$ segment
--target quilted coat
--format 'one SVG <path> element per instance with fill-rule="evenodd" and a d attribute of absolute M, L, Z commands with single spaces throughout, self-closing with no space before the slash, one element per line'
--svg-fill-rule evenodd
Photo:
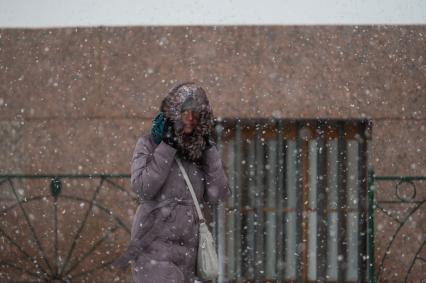
<path fill-rule="evenodd" d="M 225 201 L 230 195 L 230 191 L 227 178 L 220 155 L 215 144 L 207 148 L 201 139 L 199 145 L 188 150 L 182 142 L 180 147 L 173 147 L 162 141 L 157 145 L 152 134 L 148 133 L 138 138 L 133 154 L 131 168 L 131 187 L 138 194 L 140 202 L 134 217 L 131 233 L 131 241 L 123 257 L 130 260 L 134 282 L 172 282 L 181 283 L 193 282 L 196 278 L 196 258 L 198 245 L 199 221 L 191 195 L 176 161 L 174 156 L 179 156 L 188 174 L 200 204 L 207 203 L 215 206 L 220 201 Z M 186 99 L 184 94 L 180 100 L 174 100 L 174 110 L 181 111 L 180 107 Z M 163 109 L 168 117 L 174 117 L 169 107 L 165 109 L 163 104 Z M 198 128 L 207 127 L 201 118 Z M 182 135 L 181 130 L 176 133 Z M 194 135 L 198 134 L 195 128 Z"/>

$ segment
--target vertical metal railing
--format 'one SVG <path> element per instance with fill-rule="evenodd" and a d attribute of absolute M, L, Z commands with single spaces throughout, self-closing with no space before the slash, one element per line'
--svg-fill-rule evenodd
<path fill-rule="evenodd" d="M 218 247 L 223 253 L 224 265 L 218 282 L 259 282 L 265 280 L 305 282 L 310 281 L 349 282 L 363 282 L 367 279 L 366 263 L 367 255 L 366 234 L 367 226 L 367 151 L 366 130 L 369 122 L 326 121 L 292 121 L 280 119 L 263 120 L 233 119 L 220 122 L 223 126 L 221 141 L 229 179 L 233 193 L 224 210 L 224 246 Z"/>
<path fill-rule="evenodd" d="M 368 170 L 368 193 L 367 191 L 368 202 L 367 235 L 368 245 L 367 244 L 368 267 L 368 283 L 372 283 L 376 282 L 375 273 L 375 256 L 374 252 L 375 248 L 374 241 L 374 224 L 375 226 L 374 217 L 375 206 L 374 187 L 374 174 L 373 170 Z"/>

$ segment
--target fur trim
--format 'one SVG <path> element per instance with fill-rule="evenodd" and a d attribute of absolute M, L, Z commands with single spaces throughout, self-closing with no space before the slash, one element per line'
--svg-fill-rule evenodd
<path fill-rule="evenodd" d="M 191 82 L 189 83 L 185 83 L 175 86 L 163 100 L 160 111 L 164 112 L 165 117 L 171 120 L 174 126 L 174 130 L 177 140 L 177 147 L 178 153 L 182 158 L 194 161 L 199 161 L 206 146 L 206 139 L 214 135 L 214 130 L 213 113 L 204 89 Z M 199 118 L 193 130 L 192 134 L 185 134 L 183 130 L 183 124 L 181 118 L 182 106 L 188 98 L 192 98 L 194 103 L 191 105 L 191 109 L 199 114 Z"/>

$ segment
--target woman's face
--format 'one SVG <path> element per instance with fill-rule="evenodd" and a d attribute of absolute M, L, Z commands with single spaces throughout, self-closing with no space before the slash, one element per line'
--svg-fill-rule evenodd
<path fill-rule="evenodd" d="M 183 123 L 183 127 L 184 133 L 189 134 L 191 134 L 192 133 L 194 128 L 198 122 L 198 118 L 196 114 L 191 110 L 186 110 L 181 113 L 181 118 Z"/>

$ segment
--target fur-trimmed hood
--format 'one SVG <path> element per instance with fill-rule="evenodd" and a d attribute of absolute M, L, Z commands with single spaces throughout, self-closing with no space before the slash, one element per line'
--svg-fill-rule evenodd
<path fill-rule="evenodd" d="M 203 151 L 206 146 L 206 139 L 214 137 L 214 128 L 213 113 L 208 99 L 205 90 L 191 81 L 174 86 L 169 92 L 162 102 L 160 109 L 169 120 L 173 123 L 174 132 L 177 139 L 176 141 L 178 153 L 182 158 L 194 161 L 200 161 Z M 183 124 L 181 118 L 181 112 L 186 109 L 190 109 L 198 114 L 198 120 L 191 135 L 183 133 Z"/>

